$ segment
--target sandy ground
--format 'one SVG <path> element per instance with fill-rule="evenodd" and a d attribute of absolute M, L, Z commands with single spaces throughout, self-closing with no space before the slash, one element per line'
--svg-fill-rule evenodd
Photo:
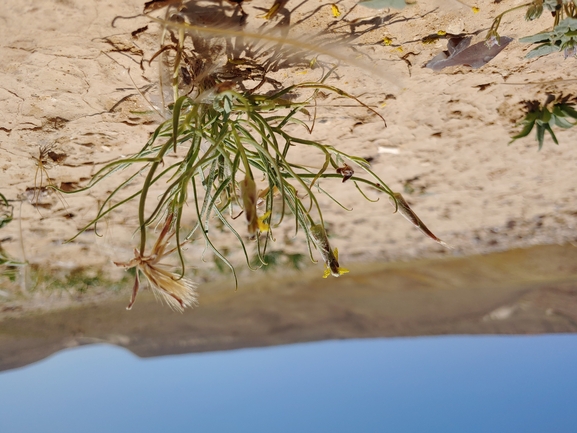
<path fill-rule="evenodd" d="M 446 46 L 446 39 L 424 45 L 419 39 L 441 30 L 453 33 L 472 33 L 489 27 L 495 15 L 524 1 L 478 1 L 479 13 L 449 0 L 438 9 L 436 3 L 424 0 L 402 11 L 376 11 L 354 6 L 354 1 L 338 2 L 342 17 L 334 18 L 326 4 L 311 16 L 309 12 L 326 3 L 289 1 L 287 7 L 295 36 L 314 35 L 331 25 L 328 39 L 348 40 L 351 65 L 343 65 L 331 82 L 374 106 L 386 119 L 388 127 L 362 107 L 342 107 L 351 103 L 331 97 L 318 108 L 314 138 L 371 160 L 373 168 L 394 190 L 403 192 L 417 213 L 435 233 L 454 248 L 448 251 L 424 236 L 393 211 L 385 199 L 373 204 L 364 200 L 352 186 L 346 190 L 340 183 L 328 184 L 352 213 L 323 199 L 328 228 L 345 264 L 480 254 L 536 245 L 574 243 L 577 209 L 573 171 L 577 160 L 574 130 L 558 132 L 559 147 L 548 140 L 540 153 L 533 137 L 506 146 L 521 116 L 520 101 L 545 98 L 546 93 L 577 94 L 576 60 L 557 54 L 534 60 L 524 59 L 529 47 L 515 40 L 488 64 L 477 71 L 463 65 L 436 72 L 422 66 Z M 81 186 L 106 162 L 140 149 L 161 118 L 154 114 L 134 114 L 151 108 L 135 90 L 156 73 L 153 67 L 142 77 L 137 59 L 151 57 L 159 34 L 156 26 L 134 38 L 129 33 L 148 23 L 145 17 L 111 23 L 115 16 L 133 16 L 142 12 L 143 1 L 71 0 L 5 0 L 0 17 L 0 192 L 13 201 L 16 220 L 0 231 L 2 245 L 12 257 L 43 267 L 66 269 L 107 269 L 120 275 L 110 261 L 128 259 L 135 244 L 136 213 L 133 205 L 118 211 L 101 226 L 101 238 L 91 230 L 70 243 L 63 243 L 94 217 L 97 208 L 124 175 L 106 181 L 87 193 L 65 196 L 64 201 L 39 186 L 49 184 L 37 163 L 40 146 L 54 146 L 55 160 L 48 161 L 47 172 L 55 185 L 71 189 Z M 520 12 L 505 16 L 499 33 L 516 38 L 542 31 L 551 24 L 548 16 L 527 24 Z M 289 245 L 292 226 L 278 236 L 279 245 L 275 249 L 306 252 L 304 244 Z M 203 245 L 189 248 L 190 260 L 199 267 L 213 267 L 199 260 Z M 255 1 L 245 5 L 250 17 L 257 16 L 268 3 Z M 13 303 L 20 294 L 4 288 L 0 302 Z M 380 74 L 362 68 L 358 62 L 370 63 Z M 317 78 L 314 71 L 302 71 L 304 79 Z M 226 246 L 231 239 L 222 237 L 217 241 Z M 153 91 L 146 97 L 157 103 Z M 115 47 L 103 38 L 114 38 Z M 391 45 L 382 44 L 385 37 L 392 41 Z"/>

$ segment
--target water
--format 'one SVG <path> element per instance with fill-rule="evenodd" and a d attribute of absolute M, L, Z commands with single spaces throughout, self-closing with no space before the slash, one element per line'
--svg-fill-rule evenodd
<path fill-rule="evenodd" d="M 439 337 L 333 341 L 266 348 L 142 359 L 121 348 L 105 345 L 88 346 L 64 351 L 35 364 L 0 374 L 0 432 L 192 432 L 444 432 L 577 432 L 577 335 L 548 335 L 544 336 Z"/>

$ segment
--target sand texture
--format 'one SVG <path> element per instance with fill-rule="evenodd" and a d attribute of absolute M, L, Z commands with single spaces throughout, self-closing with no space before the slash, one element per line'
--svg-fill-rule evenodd
<path fill-rule="evenodd" d="M 326 181 L 322 184 L 352 212 L 322 198 L 328 230 L 344 264 L 482 254 L 537 245 L 566 244 L 576 241 L 577 208 L 574 171 L 577 160 L 574 129 L 558 131 L 558 147 L 548 137 L 540 153 L 533 135 L 507 146 L 522 115 L 522 100 L 545 100 L 547 94 L 577 94 L 577 60 L 557 54 L 530 60 L 524 58 L 530 47 L 517 39 L 546 29 L 552 24 L 548 14 L 533 22 L 525 22 L 521 12 L 506 15 L 499 31 L 514 40 L 488 64 L 477 69 L 455 65 L 437 72 L 423 66 L 446 47 L 446 38 L 425 45 L 421 39 L 439 31 L 472 34 L 472 44 L 481 41 L 496 14 L 523 2 L 478 0 L 479 13 L 456 2 L 433 2 L 424 0 L 401 11 L 376 11 L 358 6 L 352 1 L 337 2 L 342 15 L 335 19 L 328 3 L 312 1 L 302 3 L 289 1 L 276 21 L 291 22 L 290 36 L 325 45 L 348 59 L 328 82 L 360 98 L 386 118 L 387 128 L 375 114 L 349 100 L 332 96 L 319 100 L 313 138 L 371 161 L 372 167 L 393 190 L 401 192 L 428 227 L 453 248 L 448 250 L 423 235 L 394 211 L 383 194 L 368 195 L 381 200 L 373 204 L 363 199 L 352 185 Z M 107 269 L 121 275 L 111 262 L 129 260 L 137 241 L 132 237 L 137 227 L 136 202 L 117 210 L 99 226 L 99 236 L 89 230 L 70 243 L 65 243 L 93 218 L 100 204 L 128 174 L 119 172 L 89 191 L 61 197 L 45 187 L 51 183 L 68 191 L 82 187 L 103 164 L 139 150 L 162 119 L 151 107 L 160 105 L 157 91 L 158 67 L 147 63 L 158 46 L 159 26 L 142 17 L 112 21 L 116 16 L 130 17 L 142 13 L 143 1 L 79 0 L 4 0 L 0 20 L 0 192 L 13 202 L 15 221 L 0 230 L 1 245 L 15 259 L 53 269 Z M 294 227 L 289 224 L 277 230 L 275 249 L 306 254 L 306 246 L 301 238 L 293 239 Z M 319 79 L 316 69 L 277 70 L 273 79 L 291 81 Z M 265 21 L 257 17 L 272 3 L 253 0 L 244 6 L 254 29 Z M 194 267 L 214 269 L 213 261 L 201 262 L 203 244 L 189 246 L 186 254 Z M 37 167 L 41 146 L 54 152 L 43 161 L 45 172 Z M 302 151 L 298 158 L 318 167 L 323 161 Z M 231 237 L 215 233 L 215 242 L 220 246 L 231 245 Z M 16 295 L 5 289 L 0 302 L 11 303 Z M 148 24 L 150 28 L 134 37 L 130 33 Z M 230 260 L 243 261 L 233 252 Z"/>

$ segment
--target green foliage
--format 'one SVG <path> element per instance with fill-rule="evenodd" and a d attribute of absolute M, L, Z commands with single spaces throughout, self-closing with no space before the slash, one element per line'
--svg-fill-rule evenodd
<path fill-rule="evenodd" d="M 96 272 L 92 269 L 79 267 L 71 270 L 49 269 L 32 265 L 30 268 L 30 278 L 33 283 L 29 289 L 31 292 L 56 293 L 63 291 L 73 295 L 81 295 L 97 289 L 103 290 L 117 292 L 126 287 L 131 277 L 131 273 L 127 273 L 121 280 L 113 280 L 100 270 Z"/>
<path fill-rule="evenodd" d="M 4 195 L 0 193 L 0 228 L 2 228 L 13 220 L 13 207 L 8 201 Z"/>
<path fill-rule="evenodd" d="M 252 260 L 251 265 L 254 267 L 262 267 L 264 271 L 274 270 L 276 268 L 280 267 L 299 270 L 304 267 L 304 261 L 306 257 L 302 254 L 296 253 L 287 253 L 281 250 L 274 250 L 272 251 L 268 251 L 263 257 L 265 264 L 263 265 L 260 258 L 256 257 Z"/>
<path fill-rule="evenodd" d="M 391 8 L 400 9 L 405 8 L 406 4 L 405 0 L 361 0 L 358 4 L 369 8 L 376 9 L 380 9 Z"/>
<path fill-rule="evenodd" d="M 247 92 L 243 82 L 254 77 L 242 73 L 240 67 L 249 63 L 252 70 L 267 71 L 268 59 L 258 57 L 263 48 L 250 58 L 240 58 L 228 52 L 226 63 L 219 67 L 213 54 L 194 49 L 205 36 L 204 30 L 190 24 L 168 20 L 161 23 L 174 34 L 170 40 L 179 42 L 164 45 L 153 57 L 168 65 L 174 101 L 168 106 L 171 117 L 159 126 L 141 151 L 131 157 L 111 163 L 98 172 L 85 189 L 89 189 L 119 170 L 134 167 L 133 175 L 114 190 L 103 204 L 94 220 L 85 229 L 96 224 L 110 212 L 138 197 L 140 240 L 137 264 L 151 263 L 151 259 L 144 256 L 147 240 L 147 227 L 170 220 L 170 230 L 173 234 L 180 263 L 180 276 L 186 272 L 181 245 L 197 238 L 203 239 L 208 249 L 235 273 L 224 251 L 215 246 L 212 235 L 215 220 L 236 238 L 248 265 L 252 267 L 247 239 L 255 241 L 259 264 L 265 264 L 274 256 L 265 257 L 268 244 L 274 240 L 273 232 L 283 221 L 287 213 L 292 216 L 295 232 L 303 232 L 312 258 L 312 248 L 326 247 L 329 242 L 312 235 L 311 228 L 318 225 L 324 226 L 323 214 L 317 196 L 320 192 L 335 200 L 320 182 L 334 178 L 334 184 L 342 188 L 343 167 L 349 167 L 346 187 L 351 184 L 363 194 L 361 188 L 363 184 L 393 197 L 393 192 L 371 169 L 369 163 L 362 158 L 345 153 L 330 145 L 307 139 L 295 133 L 297 126 L 305 133 L 310 133 L 313 127 L 307 122 L 319 91 L 327 92 L 355 101 L 383 120 L 381 116 L 352 95 L 328 83 L 334 69 L 311 59 L 299 60 L 300 64 L 315 64 L 318 71 L 325 69 L 318 80 L 288 85 L 276 84 L 274 91 L 258 92 L 260 85 Z M 316 151 L 320 168 L 316 169 L 290 161 L 295 149 L 304 147 Z M 144 176 L 144 183 L 130 196 L 113 203 L 118 194 L 140 175 Z M 196 215 L 196 225 L 185 232 L 182 223 L 183 209 L 191 207 Z M 238 207 L 242 208 L 247 224 L 246 233 L 239 232 L 232 221 Z M 151 189 L 157 185 L 165 191 L 159 196 L 154 192 L 155 206 L 151 212 L 147 210 Z M 259 36 L 289 49 L 293 41 L 268 35 Z M 233 31 L 230 38 L 241 36 L 244 42 L 250 35 Z M 187 69 L 187 84 L 180 72 L 190 64 L 196 67 Z M 209 29 L 225 36 L 226 30 Z"/>
<path fill-rule="evenodd" d="M 162 29 L 161 49 L 150 58 L 160 63 L 159 93 L 166 98 L 162 108 L 168 114 L 141 150 L 134 155 L 111 163 L 101 169 L 81 191 L 86 191 L 120 170 L 132 170 L 130 176 L 116 187 L 102 204 L 96 216 L 81 232 L 97 224 L 111 212 L 133 200 L 138 200 L 138 228 L 141 240 L 132 260 L 114 263 L 136 272 L 130 308 L 140 287 L 139 275 L 144 275 L 153 291 L 178 311 L 195 303 L 194 284 L 184 278 L 186 266 L 182 250 L 186 242 L 204 241 L 205 249 L 212 253 L 217 269 L 228 267 L 236 278 L 234 266 L 229 260 L 231 250 L 242 251 L 248 267 L 254 269 L 277 265 L 300 268 L 303 255 L 283 253 L 268 247 L 275 239 L 274 232 L 286 220 L 290 220 L 296 233 L 304 234 L 311 260 L 315 248 L 325 263 L 325 275 L 339 276 L 349 271 L 339 265 L 337 249 L 331 247 L 318 196 L 324 195 L 343 208 L 349 210 L 335 199 L 328 188 L 353 188 L 371 202 L 363 188 L 368 187 L 389 197 L 396 211 L 399 197 L 372 170 L 366 159 L 343 152 L 332 145 L 307 138 L 314 126 L 317 96 L 330 94 L 355 102 L 385 122 L 381 115 L 354 96 L 329 83 L 337 66 L 322 62 L 321 55 L 340 60 L 347 59 L 341 52 L 334 53 L 322 45 L 276 35 L 276 29 L 254 33 L 242 30 L 242 24 L 211 26 L 194 24 L 199 14 L 182 12 L 169 6 L 164 20 L 151 17 Z M 285 74 L 286 83 L 270 78 L 268 74 L 283 69 L 287 72 L 296 67 L 308 69 L 309 75 L 317 74 L 317 79 L 300 82 L 289 81 L 300 75 Z M 150 226 L 161 226 L 162 230 L 150 252 L 146 252 Z M 238 243 L 216 244 L 214 235 L 227 230 Z M 178 274 L 167 270 L 170 266 L 160 260 L 172 254 L 180 261 Z M 407 206 L 401 213 L 422 231 L 424 226 Z M 308 148 L 306 165 L 297 162 L 296 153 Z M 194 214 L 192 227 L 185 225 L 190 211 Z M 246 224 L 244 229 L 235 220 L 242 214 Z M 274 5 L 264 18 L 272 18 L 276 12 Z M 122 195 L 133 183 L 135 191 Z M 171 241 L 175 248 L 167 248 Z"/>
<path fill-rule="evenodd" d="M 529 52 L 526 56 L 528 58 L 538 57 L 563 50 L 566 58 L 570 56 L 576 56 L 577 36 L 577 18 L 565 18 L 549 32 L 539 33 L 535 35 L 521 38 L 519 42 L 539 44 L 538 46 Z"/>
<path fill-rule="evenodd" d="M 538 101 L 526 101 L 527 113 L 521 123 L 523 127 L 520 133 L 512 137 L 512 139 L 509 144 L 520 138 L 528 136 L 535 126 L 536 130 L 536 137 L 539 147 L 539 151 L 542 148 L 546 131 L 549 133 L 555 144 L 559 144 L 552 127 L 556 126 L 566 129 L 573 127 L 577 124 L 577 110 L 571 105 L 575 103 L 575 98 L 567 97 L 556 98 L 551 95 L 542 106 Z"/>
<path fill-rule="evenodd" d="M 520 5 L 505 11 L 495 18 L 489 31 L 486 38 L 488 44 L 498 43 L 500 37 L 498 31 L 499 26 L 504 15 L 510 12 L 520 9 L 526 8 L 525 20 L 531 21 L 540 18 L 544 10 L 550 11 L 553 17 L 553 27 L 551 31 L 539 33 L 535 35 L 520 38 L 520 42 L 528 43 L 539 44 L 536 48 L 532 49 L 526 56 L 528 58 L 535 58 L 564 50 L 565 58 L 577 55 L 577 0 L 533 0 L 532 2 Z"/>
<path fill-rule="evenodd" d="M 4 249 L 0 243 L 0 277 L 6 278 L 12 282 L 14 282 L 18 275 L 18 271 L 19 267 L 23 265 L 23 263 L 11 259 L 7 253 Z"/>
<path fill-rule="evenodd" d="M 1 244 L 1 239 L 0 241 L 0 277 L 8 278 L 10 281 L 14 282 L 18 274 L 19 267 L 25 264 L 12 259 L 4 249 Z M 13 220 L 13 207 L 9 202 L 4 195 L 0 193 L 0 228 L 3 228 Z"/>

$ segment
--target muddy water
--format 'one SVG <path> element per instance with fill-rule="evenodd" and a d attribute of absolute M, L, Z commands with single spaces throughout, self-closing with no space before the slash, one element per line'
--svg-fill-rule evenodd
<path fill-rule="evenodd" d="M 351 273 L 338 279 L 321 279 L 321 267 L 290 276 L 276 277 L 272 274 L 241 287 L 235 292 L 231 281 L 221 281 L 202 286 L 199 307 L 183 314 L 174 313 L 148 296 L 140 296 L 132 311 L 125 310 L 130 288 L 119 299 L 39 314 L 24 315 L 0 320 L 0 370 L 16 368 L 42 359 L 65 348 L 98 343 L 108 343 L 123 347 L 140 357 L 145 357 L 279 345 L 302 342 L 337 339 L 458 334 L 532 334 L 577 332 L 577 247 L 569 246 L 543 246 L 482 256 L 460 257 L 434 260 L 364 265 L 351 268 Z"/>

